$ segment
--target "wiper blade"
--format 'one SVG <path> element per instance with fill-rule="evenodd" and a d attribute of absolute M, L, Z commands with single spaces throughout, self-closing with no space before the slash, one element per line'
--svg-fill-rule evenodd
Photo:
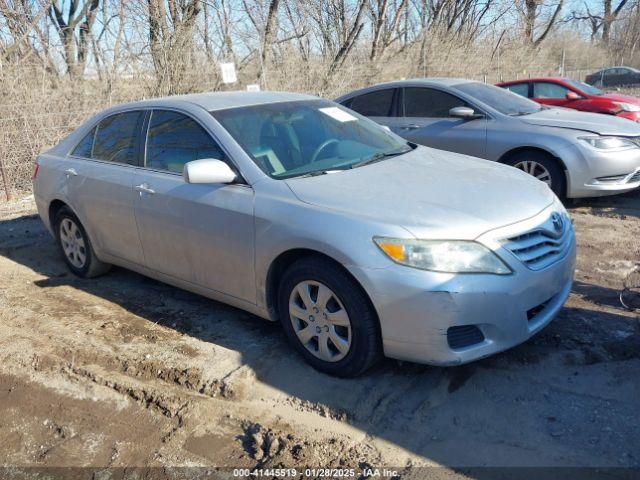
<path fill-rule="evenodd" d="M 300 178 L 311 177 L 328 174 L 335 173 L 346 169 L 348 168 L 332 168 L 331 169 L 327 169 L 317 170 L 300 175 L 289 178 Z"/>
<path fill-rule="evenodd" d="M 509 116 L 522 116 L 531 114 L 536 113 L 544 109 L 548 108 L 550 107 L 545 106 L 541 106 L 538 110 L 528 111 L 520 111 L 509 114 Z"/>
<path fill-rule="evenodd" d="M 413 149 L 409 148 L 410 149 L 404 149 L 399 151 L 385 152 L 380 152 L 358 162 L 353 163 L 350 168 L 355 168 L 366 165 L 378 162 L 387 158 L 404 154 L 409 152 Z"/>

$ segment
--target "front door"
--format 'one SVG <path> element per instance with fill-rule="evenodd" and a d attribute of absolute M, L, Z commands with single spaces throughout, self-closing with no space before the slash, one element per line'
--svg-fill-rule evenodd
<path fill-rule="evenodd" d="M 179 112 L 154 109 L 149 120 L 144 168 L 136 170 L 133 183 L 136 194 L 135 211 L 146 264 L 149 268 L 178 279 L 255 303 L 253 189 L 245 184 L 187 184 L 181 175 L 184 164 L 192 160 L 208 158 L 226 160 L 225 155 L 213 139 L 195 120 Z"/>
<path fill-rule="evenodd" d="M 486 130 L 487 118 L 469 119 L 452 118 L 449 114 L 449 110 L 454 107 L 465 106 L 473 107 L 469 105 L 463 100 L 451 94 L 436 89 L 419 87 L 404 88 L 400 107 L 400 116 L 387 119 L 385 123 L 394 132 L 412 142 L 439 149 L 461 153 L 482 158 L 486 157 Z"/>
<path fill-rule="evenodd" d="M 541 104 L 553 106 L 565 106 L 571 109 L 571 104 L 575 101 L 567 99 L 567 95 L 570 90 L 563 86 L 555 83 L 547 82 L 533 82 L 533 100 Z"/>

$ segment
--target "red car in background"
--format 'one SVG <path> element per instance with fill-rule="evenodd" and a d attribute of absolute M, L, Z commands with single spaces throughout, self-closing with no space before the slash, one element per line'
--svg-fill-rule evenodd
<path fill-rule="evenodd" d="M 583 82 L 564 78 L 534 78 L 498 83 L 497 85 L 542 104 L 569 108 L 588 112 L 610 114 L 640 122 L 640 98 L 614 93 L 606 93 L 599 89 Z"/>

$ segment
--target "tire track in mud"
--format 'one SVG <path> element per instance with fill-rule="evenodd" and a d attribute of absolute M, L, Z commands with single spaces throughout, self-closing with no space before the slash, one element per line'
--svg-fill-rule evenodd
<path fill-rule="evenodd" d="M 64 377 L 70 384 L 102 388 L 168 420 L 172 426 L 162 434 L 174 454 L 191 446 L 198 458 L 219 463 L 219 451 L 251 466 L 306 463 L 313 465 L 373 464 L 385 455 L 403 466 L 409 457 L 418 465 L 426 459 L 445 461 L 454 447 L 473 455 L 478 444 L 495 450 L 510 449 L 502 459 L 525 454 L 547 459 L 568 458 L 611 459 L 638 441 L 623 422 L 631 410 L 629 376 L 638 360 L 640 325 L 630 314 L 616 310 L 611 293 L 617 286 L 616 272 L 630 261 L 640 233 L 640 223 L 634 216 L 621 223 L 619 217 L 574 213 L 583 253 L 579 258 L 579 278 L 586 286 L 575 291 L 559 320 L 522 346 L 469 367 L 442 369 L 385 361 L 362 378 L 346 381 L 329 377 L 313 371 L 288 347 L 278 329 L 237 310 L 118 269 L 100 279 L 84 281 L 70 277 L 35 216 L 11 223 L 10 239 L 0 220 L 0 268 L 12 280 L 0 290 L 0 342 L 8 346 L 0 355 L 0 361 L 25 377 L 38 370 L 42 377 Z M 518 439 L 503 415 L 517 420 L 529 428 L 532 438 Z M 606 422 L 618 431 L 599 440 L 597 448 L 587 440 L 598 435 L 598 422 Z M 619 227 L 619 238 L 610 233 Z"/>

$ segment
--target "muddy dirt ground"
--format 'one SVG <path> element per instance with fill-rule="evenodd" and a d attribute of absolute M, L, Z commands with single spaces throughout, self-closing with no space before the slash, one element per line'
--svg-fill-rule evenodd
<path fill-rule="evenodd" d="M 571 208 L 579 245 L 577 278 L 571 297 L 557 319 L 529 342 L 502 354 L 459 368 L 437 368 L 385 360 L 362 378 L 346 381 L 315 372 L 288 346 L 279 327 L 251 315 L 121 269 L 94 280 L 80 280 L 69 273 L 29 199 L 0 206 L 0 466 L 17 467 L 95 466 L 182 466 L 285 467 L 390 466 L 405 474 L 421 466 L 545 466 L 640 467 L 640 314 L 623 309 L 618 298 L 625 277 L 640 260 L 640 191 L 622 196 L 584 201 Z"/>

